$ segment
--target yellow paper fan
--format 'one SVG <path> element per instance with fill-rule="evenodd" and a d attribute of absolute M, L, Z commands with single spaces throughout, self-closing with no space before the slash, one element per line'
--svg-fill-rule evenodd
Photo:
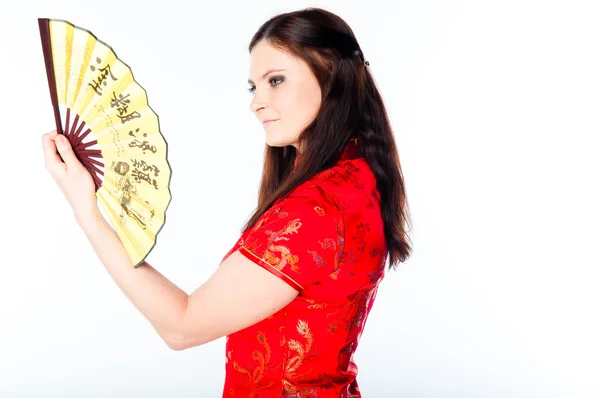
<path fill-rule="evenodd" d="M 167 144 L 160 130 L 158 117 L 148 104 L 146 92 L 135 80 L 129 67 L 117 57 L 112 48 L 99 40 L 90 32 L 63 20 L 40 18 L 38 20 L 45 63 L 57 131 L 69 139 L 77 157 L 92 175 L 96 186 L 96 196 L 123 244 L 133 266 L 138 268 L 155 245 L 157 236 L 165 222 L 165 214 L 171 200 L 170 185 L 171 169 L 167 159 Z"/>

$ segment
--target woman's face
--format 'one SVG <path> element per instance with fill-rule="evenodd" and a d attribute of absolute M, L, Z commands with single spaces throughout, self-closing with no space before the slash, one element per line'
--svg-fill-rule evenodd
<path fill-rule="evenodd" d="M 314 120 L 321 104 L 321 90 L 317 80 L 308 66 L 304 61 L 297 59 L 262 40 L 253 49 L 250 55 L 249 91 L 253 94 L 250 108 L 264 128 L 266 136 L 266 143 L 271 146 L 278 147 L 293 145 L 298 149 L 297 142 L 301 131 Z M 265 123 L 268 119 L 274 121 Z"/>

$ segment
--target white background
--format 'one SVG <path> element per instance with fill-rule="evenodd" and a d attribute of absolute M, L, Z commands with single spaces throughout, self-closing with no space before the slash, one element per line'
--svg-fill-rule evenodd
<path fill-rule="evenodd" d="M 171 351 L 116 287 L 72 217 L 72 211 L 44 167 L 40 136 L 55 128 L 37 25 L 37 17 L 63 18 L 92 31 L 132 68 L 137 81 L 145 88 L 169 146 L 173 196 L 166 223 L 147 261 L 189 293 L 205 281 L 234 242 L 255 204 L 264 147 L 264 131 L 249 110 L 247 45 L 257 28 L 274 14 L 314 5 L 324 7 L 343 17 L 355 32 L 388 107 L 398 143 L 414 224 L 414 255 L 384 280 L 356 356 L 363 396 L 421 398 L 600 397 L 599 225 L 600 13 L 594 1 L 404 1 L 400 2 L 294 1 L 211 2 L 204 5 L 173 0 L 152 6 L 140 1 L 55 1 L 47 2 L 3 2 L 0 8 L 1 215 L 0 227 L 0 397 L 220 397 L 224 376 L 224 339 L 181 352 Z"/>

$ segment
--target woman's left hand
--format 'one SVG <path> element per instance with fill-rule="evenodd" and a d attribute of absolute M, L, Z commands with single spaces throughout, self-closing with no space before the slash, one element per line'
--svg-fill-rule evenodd
<path fill-rule="evenodd" d="M 44 134 L 42 138 L 45 161 L 45 166 L 57 184 L 69 203 L 78 221 L 83 220 L 97 212 L 98 208 L 94 182 L 90 173 L 82 164 L 78 159 L 73 151 L 68 139 L 55 130 L 49 133 Z"/>

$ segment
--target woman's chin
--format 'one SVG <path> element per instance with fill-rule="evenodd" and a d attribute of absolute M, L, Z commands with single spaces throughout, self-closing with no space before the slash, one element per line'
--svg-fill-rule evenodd
<path fill-rule="evenodd" d="M 293 143 L 292 140 L 287 139 L 271 132 L 267 132 L 266 135 L 266 144 L 272 147 L 283 147 L 291 145 Z"/>

